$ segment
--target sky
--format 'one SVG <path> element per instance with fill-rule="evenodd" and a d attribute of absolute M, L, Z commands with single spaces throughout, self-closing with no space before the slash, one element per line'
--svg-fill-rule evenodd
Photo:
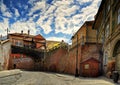
<path fill-rule="evenodd" d="M 66 42 L 71 43 L 71 38 L 74 33 L 82 26 L 85 21 L 87 21 L 94 20 L 94 16 L 95 16 L 97 12 L 101 2 L 101 0 L 0 0 L 0 35 L 4 36 L 8 33 L 6 31 L 7 27 L 9 29 L 9 33 L 20 33 L 22 29 L 24 33 L 27 33 L 28 30 L 30 30 L 30 34 L 35 35 L 40 34 L 45 38 L 48 40 L 58 41 L 62 41 L 63 40 Z"/>

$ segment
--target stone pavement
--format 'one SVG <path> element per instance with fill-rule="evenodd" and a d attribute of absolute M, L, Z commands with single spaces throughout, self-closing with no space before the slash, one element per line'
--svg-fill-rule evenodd
<path fill-rule="evenodd" d="M 38 72 L 30 71 L 23 71 L 22 74 L 21 78 L 17 80 L 17 81 L 12 84 L 13 85 L 120 85 L 120 83 L 118 84 L 114 84 L 113 81 L 104 77 L 92 78 L 88 78 L 80 77 L 76 78 L 72 75 L 67 75 L 55 73 Z"/>
<path fill-rule="evenodd" d="M 0 71 L 0 85 L 10 85 L 18 80 L 21 76 L 21 70 L 15 69 L 17 70 L 10 70 Z"/>

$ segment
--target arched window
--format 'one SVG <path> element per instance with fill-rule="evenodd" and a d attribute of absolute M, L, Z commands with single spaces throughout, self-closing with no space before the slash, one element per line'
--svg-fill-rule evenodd
<path fill-rule="evenodd" d="M 116 44 L 114 48 L 113 54 L 113 58 L 114 57 L 120 53 L 120 39 Z"/>

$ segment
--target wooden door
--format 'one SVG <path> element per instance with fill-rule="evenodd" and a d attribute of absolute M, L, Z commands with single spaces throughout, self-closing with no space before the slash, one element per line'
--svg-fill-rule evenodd
<path fill-rule="evenodd" d="M 94 63 L 96 62 L 93 63 L 93 62 L 90 64 L 90 73 L 91 77 L 97 77 L 99 72 L 97 71 L 99 70 L 98 67 L 98 63 Z"/>

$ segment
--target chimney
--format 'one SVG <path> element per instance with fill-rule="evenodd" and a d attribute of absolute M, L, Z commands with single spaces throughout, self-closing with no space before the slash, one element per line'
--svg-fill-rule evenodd
<path fill-rule="evenodd" d="M 28 30 L 28 35 L 30 35 L 30 30 Z"/>
<path fill-rule="evenodd" d="M 21 34 L 23 34 L 23 30 L 21 30 Z"/>

